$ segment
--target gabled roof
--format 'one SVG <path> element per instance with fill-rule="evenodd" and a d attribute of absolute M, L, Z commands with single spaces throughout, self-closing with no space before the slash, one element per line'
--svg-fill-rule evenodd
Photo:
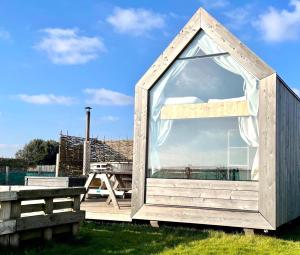
<path fill-rule="evenodd" d="M 176 58 L 187 46 L 199 31 L 202 30 L 221 48 L 228 53 L 242 66 L 250 73 L 260 80 L 276 72 L 256 55 L 232 34 L 229 31 L 202 8 L 197 10 L 197 11 L 185 26 L 173 40 L 162 54 L 158 58 L 139 81 L 136 86 L 136 87 L 147 90 L 151 88 L 153 85 L 168 68 Z"/>

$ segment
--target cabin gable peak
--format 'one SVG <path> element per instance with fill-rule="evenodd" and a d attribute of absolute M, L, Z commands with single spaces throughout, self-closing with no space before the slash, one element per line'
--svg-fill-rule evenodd
<path fill-rule="evenodd" d="M 189 44 L 198 33 L 202 30 L 221 48 L 232 56 L 238 63 L 259 80 L 261 80 L 275 73 L 275 71 L 270 67 L 230 32 L 203 8 L 199 8 L 196 12 L 183 28 L 177 35 L 163 52 L 152 65 L 144 75 L 138 82 L 136 88 L 145 90 L 149 90 Z"/>

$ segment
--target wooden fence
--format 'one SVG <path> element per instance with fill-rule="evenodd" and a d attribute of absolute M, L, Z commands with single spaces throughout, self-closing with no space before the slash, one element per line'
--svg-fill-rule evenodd
<path fill-rule="evenodd" d="M 18 246 L 20 241 L 23 240 L 41 237 L 48 241 L 52 239 L 52 235 L 65 232 L 70 232 L 73 234 L 77 234 L 79 230 L 79 223 L 85 219 L 85 212 L 80 210 L 80 195 L 86 192 L 84 188 L 50 188 L 22 186 L 0 186 L 0 245 L 9 246 Z"/>
<path fill-rule="evenodd" d="M 78 176 L 82 175 L 83 165 L 83 148 L 84 138 L 66 135 L 61 134 L 60 140 L 59 159 L 59 176 Z M 91 149 L 90 162 L 132 162 L 133 154 L 133 140 L 99 140 L 95 138 L 91 138 L 90 141 L 91 145 Z"/>

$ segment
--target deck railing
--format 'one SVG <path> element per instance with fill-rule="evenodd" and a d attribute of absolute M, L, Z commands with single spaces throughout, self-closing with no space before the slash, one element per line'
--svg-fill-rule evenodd
<path fill-rule="evenodd" d="M 9 246 L 18 246 L 20 241 L 23 240 L 41 237 L 48 241 L 52 240 L 52 235 L 65 232 L 70 232 L 75 235 L 79 230 L 79 223 L 85 219 L 85 212 L 80 210 L 80 195 L 85 192 L 85 188 L 53 188 L 22 186 L 0 186 L 0 245 Z"/>

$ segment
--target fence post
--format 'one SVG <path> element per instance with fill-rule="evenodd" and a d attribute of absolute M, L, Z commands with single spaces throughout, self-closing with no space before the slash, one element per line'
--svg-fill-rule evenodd
<path fill-rule="evenodd" d="M 5 184 L 8 185 L 9 185 L 9 166 L 6 166 L 5 169 Z"/>
<path fill-rule="evenodd" d="M 53 212 L 53 198 L 46 198 L 45 201 L 45 208 L 44 210 L 45 214 L 52 214 Z M 44 239 L 47 241 L 51 241 L 52 239 L 53 232 L 51 227 L 48 227 L 44 229 Z"/>
<path fill-rule="evenodd" d="M 10 215 L 10 219 L 17 219 L 21 217 L 21 201 L 17 200 L 18 201 L 11 201 L 11 208 Z M 19 240 L 20 238 L 19 233 L 15 233 L 10 235 L 10 239 L 9 241 L 11 246 L 16 247 L 20 246 L 19 245 Z"/>

